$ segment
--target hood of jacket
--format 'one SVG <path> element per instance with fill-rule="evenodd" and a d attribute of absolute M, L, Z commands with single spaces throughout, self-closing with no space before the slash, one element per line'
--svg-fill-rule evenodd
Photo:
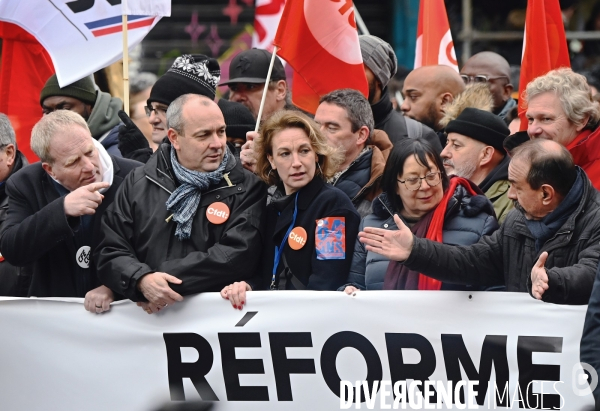
<path fill-rule="evenodd" d="M 87 121 L 89 127 L 92 135 L 96 139 L 100 138 L 120 122 L 118 115 L 118 111 L 122 108 L 123 104 L 122 100 L 105 92 L 98 91 L 95 103 L 90 116 Z"/>
<path fill-rule="evenodd" d="M 376 103 L 370 106 L 373 112 L 374 122 L 376 128 L 388 118 L 391 114 L 393 110 L 393 106 L 389 98 L 388 87 L 386 86 L 382 91 L 380 100 Z"/>

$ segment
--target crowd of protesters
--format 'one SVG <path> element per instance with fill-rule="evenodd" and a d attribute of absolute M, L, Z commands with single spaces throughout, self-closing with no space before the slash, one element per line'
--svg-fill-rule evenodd
<path fill-rule="evenodd" d="M 42 117 L 31 133 L 31 147 L 41 161 L 30 165 L 19 151 L 9 119 L 0 114 L 0 295 L 27 297 L 83 297 L 85 309 L 96 314 L 108 311 L 113 300 L 130 299 L 151 315 L 195 293 L 217 291 L 237 309 L 243 309 L 253 290 L 331 290 L 351 295 L 372 290 L 466 290 L 523 292 L 550 304 L 589 304 L 582 344 L 581 357 L 600 371 L 600 191 L 600 109 L 584 76 L 567 69 L 554 70 L 530 82 L 522 98 L 527 104 L 528 132 L 512 134 L 508 127 L 517 103 L 513 100 L 510 68 L 503 56 L 486 51 L 472 56 L 458 72 L 446 66 L 421 67 L 409 73 L 402 86 L 403 101 L 395 111 L 388 86 L 398 67 L 392 47 L 376 36 L 359 36 L 369 95 L 350 89 L 335 90 L 322 97 L 314 117 L 294 107 L 281 61 L 275 59 L 258 132 L 253 132 L 272 55 L 265 50 L 250 49 L 232 59 L 229 81 L 221 83 L 219 62 L 202 55 L 183 55 L 158 79 L 146 76 L 134 93 L 131 118 L 121 110 L 121 101 L 96 89 L 90 76 L 61 89 L 53 75 L 40 93 Z M 228 99 L 214 100 L 219 86 L 228 87 Z"/>

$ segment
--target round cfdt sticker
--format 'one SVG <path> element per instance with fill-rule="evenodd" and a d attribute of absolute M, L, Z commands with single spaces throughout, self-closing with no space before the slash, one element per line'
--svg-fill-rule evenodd
<path fill-rule="evenodd" d="M 78 249 L 78 250 L 76 254 L 76 261 L 78 265 L 82 268 L 86 269 L 89 268 L 90 261 L 91 255 L 91 250 L 90 246 L 83 246 Z"/>
<path fill-rule="evenodd" d="M 288 243 L 291 249 L 296 250 L 303 248 L 306 243 L 307 239 L 307 234 L 304 228 L 300 227 L 295 227 L 291 232 L 288 238 Z"/>
<path fill-rule="evenodd" d="M 214 224 L 218 225 L 223 223 L 227 221 L 230 215 L 230 211 L 228 207 L 225 203 L 221 202 L 215 202 L 210 204 L 206 212 L 206 216 L 209 221 Z"/>

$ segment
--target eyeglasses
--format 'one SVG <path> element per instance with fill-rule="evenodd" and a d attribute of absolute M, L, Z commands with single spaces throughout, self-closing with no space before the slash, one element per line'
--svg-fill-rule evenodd
<path fill-rule="evenodd" d="M 411 191 L 415 191 L 419 190 L 422 184 L 422 180 L 425 180 L 427 184 L 431 187 L 433 187 L 439 184 L 441 180 L 441 172 L 432 172 L 422 177 L 414 177 L 408 178 L 404 180 L 397 179 L 397 181 L 404 184 L 407 189 Z"/>
<path fill-rule="evenodd" d="M 498 76 L 494 77 L 485 75 L 469 75 L 461 74 L 460 76 L 463 80 L 465 84 L 468 84 L 472 82 L 475 83 L 486 83 L 490 81 L 490 80 L 494 80 L 498 79 L 503 78 L 509 79 L 508 78 L 507 76 Z"/>
<path fill-rule="evenodd" d="M 147 117 L 150 117 L 151 114 L 154 110 L 156 116 L 157 114 L 158 116 L 159 112 L 166 115 L 167 108 L 165 107 L 159 107 L 145 106 L 144 109 Z"/>

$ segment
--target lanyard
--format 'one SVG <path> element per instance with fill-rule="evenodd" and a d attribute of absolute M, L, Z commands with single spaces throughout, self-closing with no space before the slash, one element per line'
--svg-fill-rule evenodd
<path fill-rule="evenodd" d="M 285 246 L 285 242 L 286 242 L 295 224 L 298 210 L 297 205 L 298 196 L 299 192 L 296 195 L 294 203 L 294 211 L 292 221 L 279 247 L 275 246 L 274 266 L 272 272 L 272 279 L 270 287 L 271 291 L 276 289 L 275 280 L 276 282 L 276 273 L 283 250 Z"/>

